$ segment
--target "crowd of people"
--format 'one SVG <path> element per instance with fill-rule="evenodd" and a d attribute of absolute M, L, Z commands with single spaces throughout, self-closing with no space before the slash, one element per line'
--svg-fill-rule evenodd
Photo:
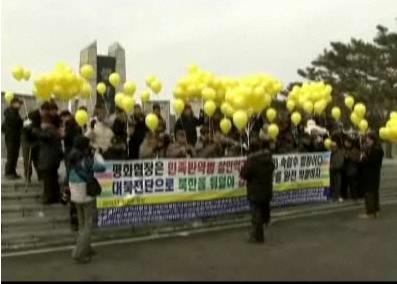
<path fill-rule="evenodd" d="M 182 114 L 177 120 L 171 133 L 167 132 L 167 126 L 158 104 L 154 104 L 152 111 L 158 116 L 159 124 L 155 132 L 149 131 L 145 123 L 145 114 L 140 105 L 135 105 L 131 116 L 117 108 L 111 115 L 103 105 L 96 106 L 93 117 L 88 124 L 81 127 L 77 124 L 72 113 L 67 110 L 59 111 L 57 104 L 53 101 L 45 102 L 39 108 L 29 112 L 24 119 L 20 117 L 21 100 L 14 98 L 4 113 L 5 118 L 1 128 L 4 133 L 7 150 L 7 160 L 5 172 L 6 179 L 17 179 L 21 177 L 15 172 L 21 143 L 24 163 L 24 173 L 26 180 L 30 182 L 34 166 L 38 179 L 44 183 L 43 204 L 61 203 L 63 199 L 61 188 L 70 188 L 71 198 L 71 222 L 73 230 L 79 230 L 80 226 L 84 232 L 79 239 L 74 255 L 75 259 L 82 260 L 93 253 L 89 245 L 89 238 L 94 205 L 92 198 L 86 194 L 82 195 L 78 188 L 93 177 L 95 171 L 103 171 L 103 160 L 124 160 L 166 158 L 210 158 L 247 155 L 260 151 L 266 150 L 268 154 L 254 157 L 254 162 L 247 163 L 251 166 L 244 169 L 241 176 L 246 179 L 255 175 L 260 178 L 263 174 L 259 169 L 261 160 L 269 164 L 269 154 L 280 154 L 298 152 L 316 152 L 325 151 L 324 140 L 330 137 L 334 141 L 331 151 L 330 174 L 332 196 L 335 201 L 342 201 L 347 198 L 357 199 L 365 197 L 367 210 L 366 217 L 379 215 L 379 194 L 380 170 L 382 163 L 383 151 L 375 134 L 370 133 L 365 136 L 342 132 L 341 125 L 330 125 L 328 119 L 319 120 L 306 119 L 306 125 L 293 126 L 287 116 L 280 114 L 278 123 L 280 130 L 277 140 L 271 140 L 267 133 L 267 123 L 263 115 L 254 116 L 248 124 L 248 130 L 243 133 L 234 128 L 227 134 L 222 133 L 219 125 L 223 115 L 219 109 L 210 119 L 201 109 L 198 117 L 194 114 L 191 106 L 187 104 Z M 261 240 L 263 235 L 258 228 L 269 221 L 269 204 L 272 194 L 267 192 L 265 205 L 257 206 L 254 232 L 252 236 Z M 63 160 L 65 164 L 66 177 L 62 187 L 58 181 L 58 170 Z M 259 187 L 269 187 L 270 181 L 253 182 L 254 192 L 260 192 Z M 271 165 L 263 167 L 272 173 Z M 89 166 L 81 168 L 82 163 Z"/>

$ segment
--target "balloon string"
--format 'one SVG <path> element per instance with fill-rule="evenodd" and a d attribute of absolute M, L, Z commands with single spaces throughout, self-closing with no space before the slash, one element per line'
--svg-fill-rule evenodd
<path fill-rule="evenodd" d="M 184 132 L 184 135 L 187 142 L 187 137 L 186 130 L 183 123 L 182 115 L 180 116 L 182 128 Z M 176 137 L 173 138 L 176 139 Z"/>
<path fill-rule="evenodd" d="M 129 135 L 128 131 L 129 127 L 128 118 L 128 116 L 125 112 L 126 118 L 126 128 L 127 140 L 126 138 L 127 142 L 127 146 L 126 144 L 127 148 L 127 158 L 129 158 Z"/>
<path fill-rule="evenodd" d="M 243 141 L 242 134 L 240 131 L 240 142 L 241 156 L 243 156 Z"/>

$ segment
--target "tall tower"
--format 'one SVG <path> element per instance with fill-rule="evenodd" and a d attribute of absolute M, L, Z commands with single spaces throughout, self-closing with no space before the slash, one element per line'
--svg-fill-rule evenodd
<path fill-rule="evenodd" d="M 97 42 L 95 41 L 80 51 L 80 67 L 85 64 L 89 64 L 95 69 L 94 75 L 90 82 L 93 92 L 92 96 L 90 100 L 80 100 L 72 107 L 75 109 L 81 105 L 85 105 L 91 114 L 92 113 L 96 105 L 102 105 L 107 109 L 109 113 L 113 113 L 115 108 L 114 101 L 115 93 L 122 90 L 122 86 L 126 79 L 125 50 L 117 41 L 108 47 L 108 55 L 98 55 L 97 50 Z M 110 85 L 108 80 L 109 76 L 112 72 L 117 72 L 121 78 L 121 82 L 117 89 Z M 106 83 L 107 89 L 106 93 L 102 96 L 96 91 L 96 85 L 100 82 Z"/>

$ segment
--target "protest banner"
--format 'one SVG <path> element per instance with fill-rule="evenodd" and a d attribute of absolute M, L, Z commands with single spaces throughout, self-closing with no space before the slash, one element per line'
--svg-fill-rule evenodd
<path fill-rule="evenodd" d="M 97 198 L 98 222 L 98 227 L 124 225 L 133 225 L 186 220 L 249 211 L 249 206 L 246 196 L 245 181 L 239 178 L 239 171 L 246 161 L 246 157 L 236 157 L 232 158 L 202 159 L 166 159 L 106 162 L 107 171 L 96 176 L 102 187 L 102 194 Z M 274 197 L 271 205 L 277 206 L 327 200 L 327 189 L 329 185 L 329 171 L 330 153 L 325 151 L 320 153 L 298 153 L 273 156 L 275 167 L 273 179 L 274 185 Z"/>

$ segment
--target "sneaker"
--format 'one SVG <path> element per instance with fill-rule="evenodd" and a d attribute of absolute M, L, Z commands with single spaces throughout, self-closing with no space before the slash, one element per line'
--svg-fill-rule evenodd
<path fill-rule="evenodd" d="M 345 201 L 344 200 L 343 198 L 339 198 L 338 201 L 339 202 L 341 203 Z"/>
<path fill-rule="evenodd" d="M 374 219 L 376 218 L 376 214 L 368 214 L 365 213 L 361 214 L 357 217 L 360 219 Z"/>
<path fill-rule="evenodd" d="M 91 257 L 86 257 L 81 259 L 79 258 L 74 258 L 75 263 L 80 264 L 86 264 L 90 262 L 91 261 Z"/>

